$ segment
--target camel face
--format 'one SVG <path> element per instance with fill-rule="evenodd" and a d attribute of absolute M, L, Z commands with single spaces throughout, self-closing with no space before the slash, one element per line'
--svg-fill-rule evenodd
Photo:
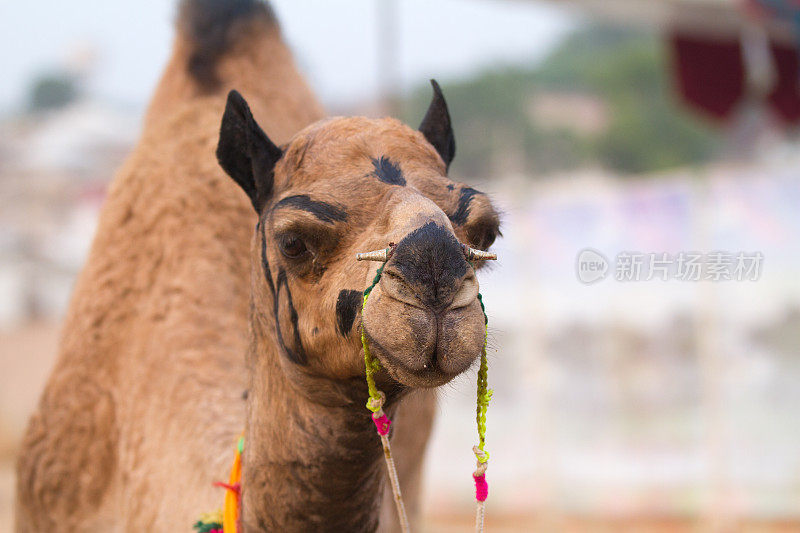
<path fill-rule="evenodd" d="M 444 127 L 432 127 L 427 118 L 443 113 L 430 110 L 419 132 L 393 119 L 337 118 L 320 121 L 301 131 L 282 149 L 275 147 L 254 121 L 242 98 L 232 96 L 222 127 L 218 156 L 223 167 L 247 192 L 260 216 L 253 252 L 254 270 L 254 312 L 275 318 L 275 336 L 288 365 L 321 376 L 342 380 L 363 374 L 359 319 L 363 320 L 372 351 L 394 380 L 409 387 L 439 386 L 467 369 L 480 354 L 485 332 L 474 268 L 465 258 L 461 243 L 486 250 L 498 235 L 499 219 L 486 194 L 448 179 L 446 170 L 455 148 L 447 115 Z M 356 253 L 385 247 L 396 244 L 382 277 L 368 299 L 364 318 L 360 312 L 364 289 L 375 275 L 378 264 L 355 262 Z"/>

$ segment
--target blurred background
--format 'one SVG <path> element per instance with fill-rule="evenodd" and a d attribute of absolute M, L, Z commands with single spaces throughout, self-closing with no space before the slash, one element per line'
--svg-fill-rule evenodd
<path fill-rule="evenodd" d="M 490 193 L 504 211 L 504 237 L 494 246 L 501 259 L 481 280 L 490 319 L 490 386 L 496 391 L 488 415 L 487 449 L 491 452 L 488 531 L 800 531 L 800 246 L 800 142 L 800 3 L 794 0 L 436 0 L 272 0 L 298 62 L 331 114 L 396 115 L 417 126 L 430 99 L 429 77 L 442 82 L 454 121 L 459 150 L 450 174 Z M 19 439 L 55 356 L 61 317 L 91 241 L 108 182 L 137 139 L 143 111 L 170 50 L 175 2 L 168 0 L 0 3 L 0 293 L 0 532 L 11 527 L 14 465 Z M 471 527 L 475 372 L 444 388 L 439 418 L 426 462 L 425 531 L 466 531 Z M 763 259 L 746 278 L 716 275 L 712 254 L 757 256 Z M 604 275 L 587 283 L 577 256 L 588 248 L 607 265 Z M 703 256 L 697 279 L 680 277 L 679 257 L 686 252 Z M 640 277 L 624 276 L 623 258 L 639 255 L 645 259 Z M 655 256 L 669 264 L 660 275 L 651 263 Z"/>

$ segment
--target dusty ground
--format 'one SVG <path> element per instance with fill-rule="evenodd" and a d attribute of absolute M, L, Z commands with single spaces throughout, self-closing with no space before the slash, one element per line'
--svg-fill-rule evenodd
<path fill-rule="evenodd" d="M 626 518 L 576 517 L 560 517 L 556 518 L 528 515 L 493 515 L 489 512 L 486 519 L 485 530 L 492 533 L 516 533 L 520 532 L 553 533 L 724 533 L 797 533 L 800 529 L 800 522 L 764 521 L 749 521 L 726 525 L 705 523 L 700 520 L 689 518 L 660 518 L 654 517 Z M 474 527 L 473 518 L 469 512 L 456 515 L 444 515 L 428 516 L 423 533 L 460 533 L 472 531 Z"/>

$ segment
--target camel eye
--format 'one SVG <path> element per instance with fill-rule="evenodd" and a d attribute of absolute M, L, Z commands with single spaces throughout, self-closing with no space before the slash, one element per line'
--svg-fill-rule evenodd
<path fill-rule="evenodd" d="M 304 242 L 296 236 L 289 235 L 281 238 L 279 246 L 281 251 L 286 257 L 294 259 L 300 257 L 308 251 Z"/>

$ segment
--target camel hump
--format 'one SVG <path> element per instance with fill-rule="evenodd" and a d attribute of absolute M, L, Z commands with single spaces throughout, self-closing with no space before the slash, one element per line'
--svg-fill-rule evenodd
<path fill-rule="evenodd" d="M 220 87 L 221 82 L 217 69 L 218 64 L 228 53 L 233 53 L 240 41 L 244 41 L 257 35 L 276 30 L 278 26 L 277 19 L 272 8 L 267 1 L 260 0 L 181 0 L 178 14 L 177 27 L 179 35 L 188 45 L 187 63 L 186 68 L 199 86 L 207 92 L 211 92 Z"/>

